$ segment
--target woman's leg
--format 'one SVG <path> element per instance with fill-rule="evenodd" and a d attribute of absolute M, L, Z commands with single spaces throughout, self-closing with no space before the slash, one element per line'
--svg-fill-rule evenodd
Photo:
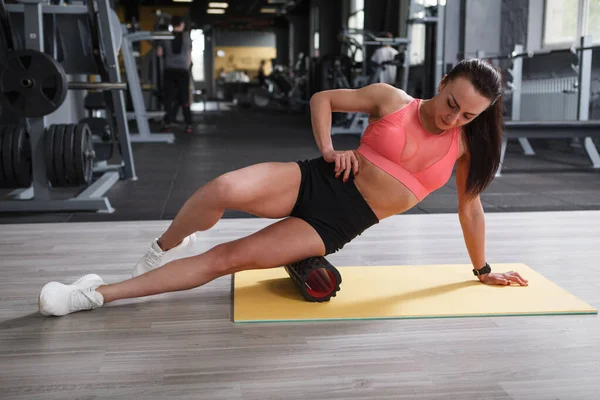
<path fill-rule="evenodd" d="M 325 255 L 325 246 L 316 231 L 305 221 L 292 217 L 277 222 L 249 236 L 219 245 L 202 254 L 192 257 L 175 260 L 159 268 L 137 277 L 115 284 L 101 286 L 95 290 L 102 295 L 105 303 L 121 299 L 140 297 L 168 292 L 187 290 L 203 285 L 219 277 L 244 270 L 279 267 L 289 263 L 310 257 Z"/>
<path fill-rule="evenodd" d="M 273 224 L 249 236 L 219 245 L 200 255 L 172 261 L 157 269 L 119 283 L 106 285 L 98 275 L 89 275 L 70 285 L 52 282 L 44 286 L 40 292 L 39 303 L 40 312 L 44 315 L 60 316 L 83 310 L 95 309 L 115 300 L 140 297 L 195 288 L 219 277 L 244 270 L 279 267 L 308 257 L 325 255 L 325 245 L 316 231 L 306 222 L 297 218 L 291 217 Z"/>
<path fill-rule="evenodd" d="M 218 222 L 226 209 L 240 210 L 264 218 L 282 218 L 290 215 L 298 196 L 301 178 L 300 167 L 294 162 L 271 162 L 257 164 L 236 170 L 222 175 L 198 189 L 184 204 L 166 231 L 160 237 L 158 243 L 162 250 L 166 251 L 174 247 L 186 237 L 194 232 L 207 230 Z"/>
<path fill-rule="evenodd" d="M 195 232 L 207 230 L 217 223 L 226 209 L 239 210 L 265 218 L 282 218 L 290 214 L 298 196 L 301 178 L 300 168 L 297 163 L 261 163 L 224 174 L 200 188 L 185 203 L 169 227 L 162 235 L 152 242 L 149 249 L 133 268 L 132 276 L 137 276 L 164 265 L 173 260 L 190 256 L 196 254 L 195 245 L 196 241 Z"/>
<path fill-rule="evenodd" d="M 218 246 L 201 255 L 190 257 L 184 256 L 165 259 L 152 265 L 145 265 L 145 256 L 134 269 L 134 278 L 114 285 L 106 285 L 99 276 L 92 274 L 87 275 L 74 284 L 68 285 L 52 281 L 41 289 L 39 299 L 40 312 L 45 315 L 64 315 L 77 311 L 98 307 L 106 301 L 186 289 L 199 286 L 217 277 L 243 269 L 276 267 L 286 263 L 325 253 L 325 247 L 318 233 L 306 222 L 296 218 L 287 218 L 248 237 Z M 195 232 L 208 229 L 218 221 L 226 208 L 241 210 L 265 218 L 282 218 L 290 215 L 296 202 L 300 186 L 301 172 L 297 163 L 272 163 L 258 164 L 222 175 L 199 189 L 184 205 L 162 237 L 162 251 L 174 246 L 185 237 Z"/>

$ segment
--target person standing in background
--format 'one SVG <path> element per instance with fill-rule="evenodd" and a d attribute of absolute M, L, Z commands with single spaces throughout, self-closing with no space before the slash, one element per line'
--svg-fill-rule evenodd
<path fill-rule="evenodd" d="M 390 45 L 385 45 L 380 47 L 376 50 L 370 60 L 378 64 L 381 64 L 382 62 L 395 60 L 394 59 L 399 52 L 399 51 L 394 48 Z M 394 85 L 396 81 L 397 67 L 394 65 L 386 65 L 384 70 L 380 71 L 379 82 L 386 83 Z M 393 33 L 388 32 L 383 36 L 389 39 L 393 38 Z"/>
<path fill-rule="evenodd" d="M 192 44 L 190 36 L 185 31 L 185 23 L 182 17 L 178 16 L 173 16 L 171 20 L 171 24 L 173 28 L 174 39 L 164 41 L 159 46 L 157 50 L 157 55 L 164 58 L 163 86 L 165 91 L 165 108 L 166 114 L 163 120 L 163 131 L 170 131 L 172 123 L 175 119 L 179 108 L 181 105 L 186 126 L 186 133 L 190 133 L 193 131 L 190 107 L 191 91 L 190 93 L 191 67 L 191 56 Z"/>
<path fill-rule="evenodd" d="M 266 76 L 265 66 L 266 62 L 265 60 L 261 60 L 259 65 L 258 74 L 258 81 L 260 86 L 262 87 L 266 85 L 266 80 L 267 74 Z"/>

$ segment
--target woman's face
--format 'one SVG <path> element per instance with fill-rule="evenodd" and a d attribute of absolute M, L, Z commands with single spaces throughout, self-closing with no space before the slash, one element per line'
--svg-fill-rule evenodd
<path fill-rule="evenodd" d="M 440 83 L 439 92 L 434 99 L 434 118 L 436 126 L 440 129 L 447 130 L 466 125 L 489 107 L 491 103 L 490 99 L 480 94 L 471 83 L 468 79 L 459 76 L 451 81 L 444 80 Z"/>

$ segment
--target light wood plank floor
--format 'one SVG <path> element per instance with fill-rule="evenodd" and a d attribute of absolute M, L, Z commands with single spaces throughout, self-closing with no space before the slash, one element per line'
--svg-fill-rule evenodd
<path fill-rule="evenodd" d="M 37 314 L 37 294 L 44 283 L 53 280 L 71 282 L 85 273 L 96 272 L 109 283 L 125 279 L 154 236 L 164 230 L 168 221 L 16 225 L 3 225 L 0 229 L 0 399 L 138 399 L 258 399 L 600 399 L 600 320 L 598 315 L 576 316 L 519 317 L 258 324 L 236 324 L 231 321 L 231 278 L 226 276 L 194 290 L 114 303 L 100 309 L 51 319 Z M 523 262 L 598 309 L 600 305 L 600 211 L 535 213 L 500 213 L 487 215 L 487 252 L 490 263 Z M 398 216 L 385 220 L 328 259 L 335 265 L 389 265 L 469 262 L 456 214 Z M 251 233 L 271 222 L 261 219 L 223 220 L 209 232 L 198 233 L 202 249 Z"/>

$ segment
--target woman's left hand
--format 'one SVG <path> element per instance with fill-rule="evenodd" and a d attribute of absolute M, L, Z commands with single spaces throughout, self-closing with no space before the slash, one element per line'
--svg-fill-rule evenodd
<path fill-rule="evenodd" d="M 490 273 L 486 275 L 482 275 L 480 278 L 480 282 L 490 285 L 502 285 L 506 286 L 512 283 L 516 283 L 522 286 L 528 286 L 528 281 L 520 276 L 519 272 L 510 271 L 505 273 Z"/>

